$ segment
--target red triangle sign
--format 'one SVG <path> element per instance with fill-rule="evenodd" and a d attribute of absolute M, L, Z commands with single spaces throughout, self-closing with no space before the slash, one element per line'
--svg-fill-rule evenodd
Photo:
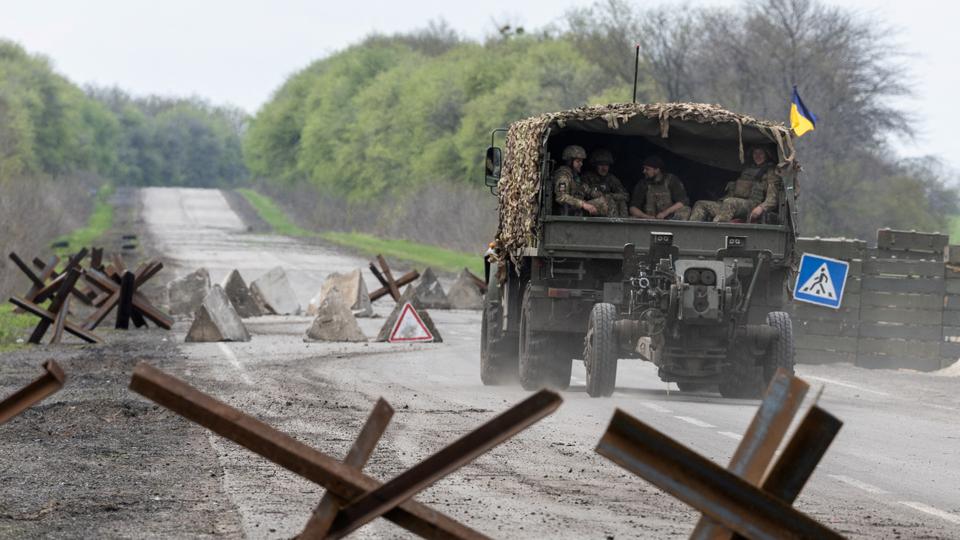
<path fill-rule="evenodd" d="M 387 341 L 392 343 L 403 342 L 429 342 L 434 340 L 434 337 L 424 323 L 415 309 L 410 302 L 405 303 Z"/>

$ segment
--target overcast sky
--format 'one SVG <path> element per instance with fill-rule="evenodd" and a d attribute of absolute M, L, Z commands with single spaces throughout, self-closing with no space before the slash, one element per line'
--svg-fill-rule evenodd
<path fill-rule="evenodd" d="M 18 41 L 30 51 L 50 56 L 57 70 L 79 84 L 117 85 L 135 94 L 197 95 L 218 103 L 231 103 L 253 113 L 289 75 L 313 61 L 355 42 L 371 32 L 395 33 L 422 27 L 430 20 L 442 19 L 467 37 L 481 38 L 492 30 L 494 21 L 520 23 L 531 29 L 553 23 L 570 7 L 588 5 L 591 1 L 559 0 L 492 0 L 461 2 L 355 0 L 344 2 L 296 0 L 255 1 L 233 0 L 194 0 L 136 1 L 126 0 L 44 1 L 0 0 L 0 36 Z M 910 66 L 917 88 L 917 98 L 902 104 L 917 117 L 920 136 L 916 143 L 902 143 L 902 155 L 938 155 L 955 168 L 960 168 L 960 140 L 955 131 L 960 124 L 960 107 L 952 100 L 958 81 L 956 56 L 960 50 L 960 34 L 954 22 L 960 10 L 951 4 L 924 0 L 888 2 L 877 0 L 846 0 L 840 3 L 900 27 L 899 42 L 915 56 Z M 718 0 L 693 0 L 690 4 L 733 5 L 737 2 Z"/>

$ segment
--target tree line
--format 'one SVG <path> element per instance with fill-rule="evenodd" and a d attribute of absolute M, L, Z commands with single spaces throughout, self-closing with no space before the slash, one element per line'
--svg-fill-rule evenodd
<path fill-rule="evenodd" d="M 822 118 L 817 130 L 796 141 L 805 172 L 801 187 L 802 234 L 871 238 L 880 226 L 945 231 L 946 219 L 957 210 L 957 195 L 937 158 L 901 160 L 891 140 L 913 136 L 913 124 L 907 111 L 895 105 L 895 99 L 909 96 L 913 85 L 905 52 L 892 41 L 894 34 L 880 22 L 816 0 L 754 0 L 731 8 L 681 7 L 643 7 L 620 0 L 603 0 L 589 7 L 571 10 L 549 27 L 532 32 L 504 25 L 482 42 L 465 39 L 441 23 L 403 35 L 376 36 L 317 61 L 290 77 L 252 119 L 243 146 L 249 172 L 277 185 L 306 184 L 353 201 L 393 200 L 437 182 L 480 184 L 482 151 L 493 129 L 530 115 L 588 104 L 630 101 L 634 75 L 633 44 L 641 44 L 638 101 L 694 101 L 716 103 L 729 109 L 772 120 L 786 120 L 792 84 L 799 84 L 806 104 Z"/>
<path fill-rule="evenodd" d="M 802 234 L 870 238 L 878 226 L 944 231 L 946 219 L 957 211 L 957 196 L 948 171 L 936 158 L 900 159 L 894 141 L 913 136 L 914 122 L 898 100 L 911 95 L 910 59 L 881 22 L 817 0 L 750 0 L 732 7 L 647 7 L 619 0 L 602 0 L 588 7 L 570 10 L 546 28 L 532 30 L 501 23 L 485 40 L 466 39 L 442 22 L 398 35 L 375 35 L 314 62 L 286 79 L 254 116 L 194 98 L 133 97 L 116 88 L 79 88 L 54 72 L 45 58 L 30 55 L 15 43 L 0 41 L 0 177 L 24 174 L 62 175 L 71 171 L 93 171 L 122 184 L 224 186 L 255 180 L 268 184 L 273 192 L 303 193 L 306 188 L 326 200 L 341 200 L 323 210 L 380 207 L 373 217 L 396 214 L 435 192 L 481 198 L 482 153 L 493 129 L 527 116 L 589 104 L 630 101 L 633 83 L 633 46 L 641 44 L 638 101 L 700 101 L 771 120 L 786 120 L 792 84 L 798 84 L 808 106 L 822 118 L 815 131 L 796 141 L 805 173 L 801 182 Z M 442 204 L 470 204 L 470 200 L 449 200 Z"/>
<path fill-rule="evenodd" d="M 57 178 L 79 173 L 94 173 L 122 185 L 170 185 L 231 186 L 248 177 L 243 161 L 241 141 L 247 119 L 247 114 L 237 108 L 214 106 L 198 98 L 133 97 L 117 88 L 81 88 L 55 72 L 46 58 L 30 54 L 13 42 L 0 39 L 0 180 L 41 175 Z"/>

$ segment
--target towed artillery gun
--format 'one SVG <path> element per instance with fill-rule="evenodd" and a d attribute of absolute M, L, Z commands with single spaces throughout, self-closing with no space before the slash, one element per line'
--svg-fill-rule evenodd
<path fill-rule="evenodd" d="M 716 388 L 726 397 L 757 397 L 778 368 L 794 369 L 791 317 L 783 311 L 787 284 L 796 255 L 797 219 L 795 181 L 798 168 L 789 131 L 784 126 L 733 113 L 712 105 L 672 104 L 625 104 L 583 108 L 521 120 L 507 129 L 506 154 L 492 144 L 487 153 L 487 181 L 499 199 L 499 225 L 494 255 L 486 259 L 487 290 L 481 329 L 481 377 L 484 384 L 503 384 L 518 379 L 524 388 L 569 387 L 573 360 L 584 360 L 588 391 L 591 396 L 609 396 L 614 391 L 619 360 L 640 359 L 655 363 L 662 381 L 675 382 L 683 392 Z M 666 161 L 668 170 L 683 179 L 692 200 L 718 200 L 727 182 L 736 178 L 743 167 L 744 149 L 756 145 L 777 158 L 777 173 L 783 181 L 776 210 L 766 213 L 761 223 L 723 223 L 564 215 L 555 204 L 551 176 L 563 148 L 569 144 L 610 149 L 618 158 L 613 170 L 630 191 L 647 155 L 656 154 Z"/>

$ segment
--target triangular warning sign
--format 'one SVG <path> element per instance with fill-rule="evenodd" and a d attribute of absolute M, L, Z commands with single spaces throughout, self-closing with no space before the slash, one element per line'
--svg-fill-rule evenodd
<path fill-rule="evenodd" d="M 827 264 L 823 263 L 807 280 L 800 288 L 800 292 L 816 297 L 831 300 L 837 300 L 837 293 L 829 272 Z"/>
<path fill-rule="evenodd" d="M 400 313 L 387 341 L 393 343 L 400 342 L 425 342 L 433 341 L 434 337 L 422 320 L 417 312 L 410 302 L 405 302 Z"/>

